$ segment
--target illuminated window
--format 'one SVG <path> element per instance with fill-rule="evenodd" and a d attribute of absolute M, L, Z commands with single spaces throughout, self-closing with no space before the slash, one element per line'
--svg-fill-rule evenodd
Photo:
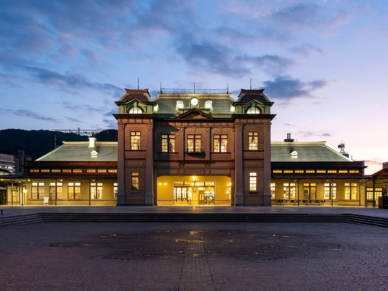
<path fill-rule="evenodd" d="M 183 109 L 184 107 L 183 101 L 177 101 L 176 104 L 176 109 L 178 110 L 179 109 Z"/>
<path fill-rule="evenodd" d="M 50 183 L 50 190 L 49 188 L 50 199 L 54 200 L 57 199 L 62 199 L 62 183 L 57 183 L 56 187 L 55 188 L 55 183 Z"/>
<path fill-rule="evenodd" d="M 317 170 L 317 173 L 326 173 L 326 170 Z"/>
<path fill-rule="evenodd" d="M 213 138 L 213 151 L 216 152 L 227 152 L 227 135 L 214 135 Z"/>
<path fill-rule="evenodd" d="M 32 182 L 32 187 L 31 189 L 32 195 L 31 199 L 43 199 L 44 195 L 44 183 L 40 182 L 41 183 L 35 183 L 37 182 L 33 183 Z"/>
<path fill-rule="evenodd" d="M 30 172 L 35 173 L 39 173 L 39 169 L 30 169 Z"/>
<path fill-rule="evenodd" d="M 162 152 L 175 152 L 175 135 L 162 135 Z"/>
<path fill-rule="evenodd" d="M 256 191 L 257 189 L 257 173 L 253 172 L 251 172 L 250 175 L 250 191 Z"/>
<path fill-rule="evenodd" d="M 337 172 L 342 173 L 348 173 L 348 170 L 340 170 Z"/>
<path fill-rule="evenodd" d="M 349 170 L 349 173 L 359 173 L 359 170 Z"/>
<path fill-rule="evenodd" d="M 275 192 L 276 188 L 275 183 L 271 183 L 270 185 L 271 193 L 271 199 L 274 200 L 275 198 Z"/>
<path fill-rule="evenodd" d="M 283 191 L 284 189 L 283 196 L 285 200 L 293 200 L 295 199 L 296 189 L 296 184 L 294 183 L 284 183 L 283 186 Z"/>
<path fill-rule="evenodd" d="M 51 171 L 48 169 L 41 169 L 41 173 L 48 173 Z"/>
<path fill-rule="evenodd" d="M 103 195 L 103 183 L 90 183 L 90 198 L 93 199 L 102 199 Z"/>
<path fill-rule="evenodd" d="M 374 192 L 374 195 L 375 201 L 378 201 L 378 198 L 383 195 L 382 194 L 383 188 L 375 188 L 375 191 L 372 190 L 374 189 L 372 188 L 367 188 L 367 200 L 369 201 L 373 201 L 373 192 Z"/>
<path fill-rule="evenodd" d="M 327 200 L 332 200 L 336 199 L 336 183 L 324 183 L 324 199 Z"/>
<path fill-rule="evenodd" d="M 87 173 L 96 173 L 96 169 L 87 169 Z"/>
<path fill-rule="evenodd" d="M 212 109 L 212 101 L 209 100 L 205 102 L 205 108 L 208 109 Z"/>
<path fill-rule="evenodd" d="M 316 183 L 304 183 L 304 200 L 315 200 L 316 198 Z"/>
<path fill-rule="evenodd" d="M 118 183 L 114 183 L 113 192 L 113 199 L 117 199 L 118 185 Z"/>
<path fill-rule="evenodd" d="M 258 132 L 249 132 L 249 137 L 248 135 L 249 141 L 249 150 L 258 150 Z"/>
<path fill-rule="evenodd" d="M 80 195 L 81 183 L 77 183 L 71 182 L 72 183 L 68 183 L 68 199 L 72 199 L 70 200 L 76 199 L 80 199 Z"/>
<path fill-rule="evenodd" d="M 188 135 L 187 146 L 188 152 L 201 152 L 201 135 Z"/>
<path fill-rule="evenodd" d="M 129 109 L 128 113 L 131 114 L 142 114 L 143 112 L 141 108 L 139 107 L 133 107 Z"/>
<path fill-rule="evenodd" d="M 337 170 L 328 170 L 328 173 L 337 173 Z"/>
<path fill-rule="evenodd" d="M 282 170 L 273 170 L 273 173 L 282 173 Z"/>
<path fill-rule="evenodd" d="M 315 170 L 306 170 L 306 173 L 315 173 Z"/>
<path fill-rule="evenodd" d="M 73 169 L 73 173 L 82 173 L 83 172 L 82 169 Z"/>
<path fill-rule="evenodd" d="M 117 169 L 108 169 L 108 173 L 117 173 Z"/>
<path fill-rule="evenodd" d="M 52 169 L 52 171 L 51 169 L 52 173 L 59 173 L 62 171 L 59 169 Z"/>
<path fill-rule="evenodd" d="M 345 200 L 356 200 L 357 198 L 357 183 L 346 183 L 344 184 L 345 188 Z"/>
<path fill-rule="evenodd" d="M 304 173 L 304 170 L 295 170 L 295 173 Z"/>
<path fill-rule="evenodd" d="M 131 150 L 140 150 L 140 132 L 136 132 L 132 131 L 131 134 Z"/>
<path fill-rule="evenodd" d="M 249 108 L 248 109 L 246 112 L 248 114 L 260 114 L 261 112 L 259 108 L 253 106 Z"/>
<path fill-rule="evenodd" d="M 231 183 L 227 183 L 226 190 L 226 199 L 229 200 L 231 199 Z"/>
<path fill-rule="evenodd" d="M 132 190 L 139 190 L 139 173 L 137 172 L 132 172 Z"/>
<path fill-rule="evenodd" d="M 284 173 L 293 173 L 293 170 L 284 170 Z"/>
<path fill-rule="evenodd" d="M 98 169 L 97 172 L 100 173 L 106 173 L 106 169 Z"/>
<path fill-rule="evenodd" d="M 71 169 L 64 169 L 63 168 L 62 173 L 71 173 Z"/>

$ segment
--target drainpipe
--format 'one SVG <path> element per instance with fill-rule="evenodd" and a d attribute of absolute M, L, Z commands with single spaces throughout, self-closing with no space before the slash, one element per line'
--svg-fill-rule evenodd
<path fill-rule="evenodd" d="M 91 192 L 90 183 L 90 179 L 88 179 L 89 183 L 89 207 L 91 204 Z"/>

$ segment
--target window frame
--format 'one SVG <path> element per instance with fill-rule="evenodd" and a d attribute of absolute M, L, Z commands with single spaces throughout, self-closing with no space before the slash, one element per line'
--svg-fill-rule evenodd
<path fill-rule="evenodd" d="M 250 172 L 249 175 L 249 191 L 252 192 L 257 192 L 257 172 Z"/>
<path fill-rule="evenodd" d="M 99 182 L 91 182 L 90 185 L 90 199 L 95 200 L 102 200 L 103 194 L 103 183 Z M 91 190 L 94 189 L 94 191 Z M 95 193 L 92 193 L 93 192 Z"/>
<path fill-rule="evenodd" d="M 31 185 L 31 199 L 37 200 L 45 198 L 44 197 L 44 182 L 33 182 Z M 36 198 L 33 197 L 34 193 L 34 190 L 36 190 Z M 40 197 L 43 196 L 42 198 Z M 35 188 L 37 189 L 34 189 Z"/>
<path fill-rule="evenodd" d="M 141 142 L 141 132 L 139 131 L 131 131 L 130 134 L 130 150 L 133 151 L 138 151 L 140 150 Z M 138 143 L 137 143 L 134 141 L 138 139 Z"/>
<path fill-rule="evenodd" d="M 324 200 L 336 200 L 337 198 L 337 183 L 324 183 Z M 329 191 L 327 195 L 328 195 L 328 198 L 326 198 L 327 189 Z"/>
<path fill-rule="evenodd" d="M 296 188 L 296 183 L 283 183 L 283 199 L 286 200 L 296 200 L 297 191 Z M 291 191 L 292 189 L 294 193 L 293 198 L 291 198 Z"/>
<path fill-rule="evenodd" d="M 258 148 L 259 141 L 258 136 L 259 138 L 259 133 L 256 131 L 250 131 L 248 134 L 248 150 L 251 151 L 258 151 L 259 147 Z M 252 136 L 255 140 L 255 142 L 251 142 L 250 139 Z M 256 146 L 255 147 L 254 149 L 252 145 Z"/>
<path fill-rule="evenodd" d="M 246 113 L 247 114 L 262 114 L 262 111 L 259 107 L 255 106 L 251 106 L 247 108 Z M 252 109 L 255 109 L 255 112 L 248 112 Z M 259 113 L 256 112 L 259 111 Z"/>
<path fill-rule="evenodd" d="M 358 184 L 356 183 L 344 183 L 344 188 L 345 200 L 355 201 L 357 200 L 358 190 Z M 348 193 L 347 194 L 347 189 L 350 192 Z M 347 195 L 349 195 L 349 198 L 347 198 Z"/>
<path fill-rule="evenodd" d="M 139 172 L 131 172 L 131 191 L 140 191 L 139 186 L 139 179 L 140 181 L 139 176 Z M 134 182 L 135 181 L 137 182 Z"/>
<path fill-rule="evenodd" d="M 227 153 L 228 151 L 228 135 L 226 134 L 213 134 L 213 153 Z M 223 142 L 225 142 L 224 148 L 224 152 L 222 149 L 223 145 Z M 216 149 L 216 140 L 218 144 L 218 149 Z"/>
<path fill-rule="evenodd" d="M 68 182 L 68 189 L 67 194 L 68 200 L 79 200 L 81 197 L 81 183 L 79 182 Z M 72 189 L 72 192 L 73 198 L 70 197 L 70 189 Z M 79 193 L 76 192 L 78 191 L 75 191 L 79 189 Z M 78 195 L 78 199 L 77 197 Z"/>
<path fill-rule="evenodd" d="M 49 188 L 49 197 L 51 200 L 55 200 L 63 198 L 62 197 L 62 190 L 63 192 L 62 184 L 63 186 L 62 182 L 58 183 L 52 182 L 54 183 L 50 183 Z M 52 193 L 54 195 L 52 198 Z M 53 193 L 52 192 L 52 190 L 54 190 Z M 60 198 L 57 197 L 60 196 Z"/>
<path fill-rule="evenodd" d="M 162 145 L 162 153 L 175 153 L 176 151 L 176 138 L 175 134 L 163 134 L 161 135 Z M 170 141 L 173 141 L 173 150 L 171 150 L 170 145 L 171 145 Z M 166 144 L 163 143 L 167 142 L 166 143 Z"/>
<path fill-rule="evenodd" d="M 135 106 L 131 106 L 133 107 L 128 108 L 127 113 L 130 114 L 143 114 L 144 112 L 144 111 L 141 107 Z M 140 113 L 138 112 L 130 112 L 131 110 L 135 110 L 134 109 L 142 111 Z"/>
<path fill-rule="evenodd" d="M 187 152 L 190 153 L 202 153 L 202 135 L 200 134 L 187 134 Z M 193 150 L 191 151 L 190 152 L 189 141 L 191 141 L 192 139 L 193 145 Z M 199 143 L 199 148 L 198 145 L 198 141 Z"/>

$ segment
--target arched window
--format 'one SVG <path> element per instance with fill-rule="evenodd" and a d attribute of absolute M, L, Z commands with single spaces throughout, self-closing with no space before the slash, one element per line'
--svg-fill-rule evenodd
<path fill-rule="evenodd" d="M 139 107 L 133 107 L 129 109 L 128 113 L 131 114 L 142 114 L 143 112 L 141 108 Z"/>
<path fill-rule="evenodd" d="M 248 114 L 261 114 L 261 110 L 258 108 L 253 106 L 249 108 L 248 109 L 246 112 Z"/>
<path fill-rule="evenodd" d="M 205 108 L 208 109 L 212 109 L 212 101 L 209 100 L 205 102 Z"/>
<path fill-rule="evenodd" d="M 177 101 L 176 104 L 176 109 L 180 109 L 184 108 L 184 106 L 183 101 Z"/>

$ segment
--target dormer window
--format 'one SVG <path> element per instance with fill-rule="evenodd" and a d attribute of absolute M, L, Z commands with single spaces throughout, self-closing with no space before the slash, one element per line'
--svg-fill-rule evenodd
<path fill-rule="evenodd" d="M 248 109 L 246 112 L 248 114 L 261 114 L 261 110 L 257 107 L 253 106 L 249 108 Z"/>
<path fill-rule="evenodd" d="M 176 108 L 177 110 L 185 108 L 184 107 L 183 101 L 177 101 L 176 104 Z"/>
<path fill-rule="evenodd" d="M 141 108 L 139 107 L 133 107 L 129 109 L 128 113 L 131 114 L 142 114 L 143 112 Z"/>
<path fill-rule="evenodd" d="M 205 102 L 205 108 L 211 110 L 212 108 L 212 101 L 209 100 Z"/>

